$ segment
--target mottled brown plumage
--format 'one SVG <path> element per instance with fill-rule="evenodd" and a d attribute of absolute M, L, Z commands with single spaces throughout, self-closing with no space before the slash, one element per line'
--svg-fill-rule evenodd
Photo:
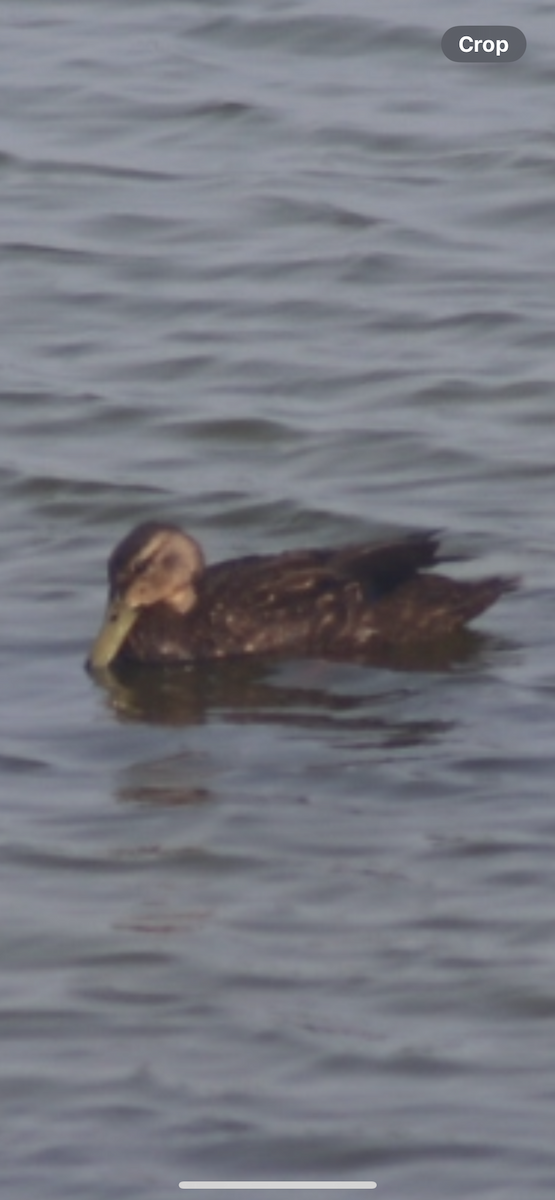
<path fill-rule="evenodd" d="M 105 623 L 90 653 L 90 666 L 103 667 L 117 657 L 140 662 L 175 663 L 253 655 L 312 656 L 360 660 L 381 646 L 398 646 L 441 639 L 463 626 L 515 585 L 512 579 L 494 577 L 468 582 L 422 572 L 440 561 L 436 535 L 418 534 L 380 545 L 359 544 L 335 550 L 290 551 L 276 556 L 250 556 L 205 567 L 202 552 L 194 540 L 174 526 L 149 522 L 135 528 L 114 551 L 109 562 L 110 597 Z"/>

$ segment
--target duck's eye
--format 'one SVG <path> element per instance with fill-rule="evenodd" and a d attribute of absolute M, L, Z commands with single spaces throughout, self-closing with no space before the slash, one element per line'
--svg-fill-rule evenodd
<path fill-rule="evenodd" d="M 161 563 L 162 569 L 168 572 L 173 571 L 178 566 L 179 560 L 178 555 L 172 552 L 168 552 L 162 559 Z"/>

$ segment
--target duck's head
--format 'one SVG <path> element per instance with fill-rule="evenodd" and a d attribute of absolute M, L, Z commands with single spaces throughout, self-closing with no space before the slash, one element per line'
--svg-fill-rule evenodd
<path fill-rule="evenodd" d="M 191 610 L 197 599 L 196 584 L 204 569 L 204 559 L 199 545 L 175 525 L 146 522 L 136 527 L 113 551 L 108 564 L 109 596 L 104 621 L 90 652 L 87 665 L 93 669 L 105 668 L 115 658 L 141 612 L 153 605 L 163 603 L 182 615 Z"/>

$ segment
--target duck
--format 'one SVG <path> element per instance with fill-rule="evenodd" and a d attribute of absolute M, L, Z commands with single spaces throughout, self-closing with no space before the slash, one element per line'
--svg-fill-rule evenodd
<path fill-rule="evenodd" d="M 108 601 L 104 620 L 88 655 L 87 666 L 92 672 L 110 667 L 116 660 L 146 664 L 183 664 L 248 656 L 315 657 L 357 661 L 381 648 L 405 646 L 436 641 L 454 634 L 518 584 L 517 580 L 502 575 L 472 580 L 458 580 L 428 570 L 447 559 L 441 555 L 438 533 L 411 533 L 392 541 L 352 544 L 333 549 L 294 550 L 272 555 L 256 554 L 207 565 L 199 543 L 177 525 L 165 522 L 149 521 L 137 525 L 116 547 L 108 560 Z"/>

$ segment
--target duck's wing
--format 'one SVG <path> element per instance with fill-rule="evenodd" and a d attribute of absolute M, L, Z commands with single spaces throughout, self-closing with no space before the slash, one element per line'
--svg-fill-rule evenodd
<path fill-rule="evenodd" d="M 439 535 L 435 533 L 409 534 L 402 539 L 377 545 L 359 544 L 334 552 L 330 565 L 340 575 L 356 580 L 361 585 L 365 598 L 369 601 L 380 600 L 416 576 L 421 569 L 433 566 L 446 559 L 439 555 Z"/>
<path fill-rule="evenodd" d="M 253 556 L 222 562 L 207 569 L 204 580 L 206 591 L 212 600 L 244 596 L 251 610 L 259 606 L 293 603 L 316 598 L 324 593 L 341 591 L 348 586 L 358 585 L 363 598 L 369 602 L 377 601 L 414 577 L 422 568 L 431 566 L 438 562 L 438 536 L 434 534 L 414 534 L 397 541 L 380 544 L 356 544 L 336 550 L 304 550 L 287 552 L 276 556 Z"/>

